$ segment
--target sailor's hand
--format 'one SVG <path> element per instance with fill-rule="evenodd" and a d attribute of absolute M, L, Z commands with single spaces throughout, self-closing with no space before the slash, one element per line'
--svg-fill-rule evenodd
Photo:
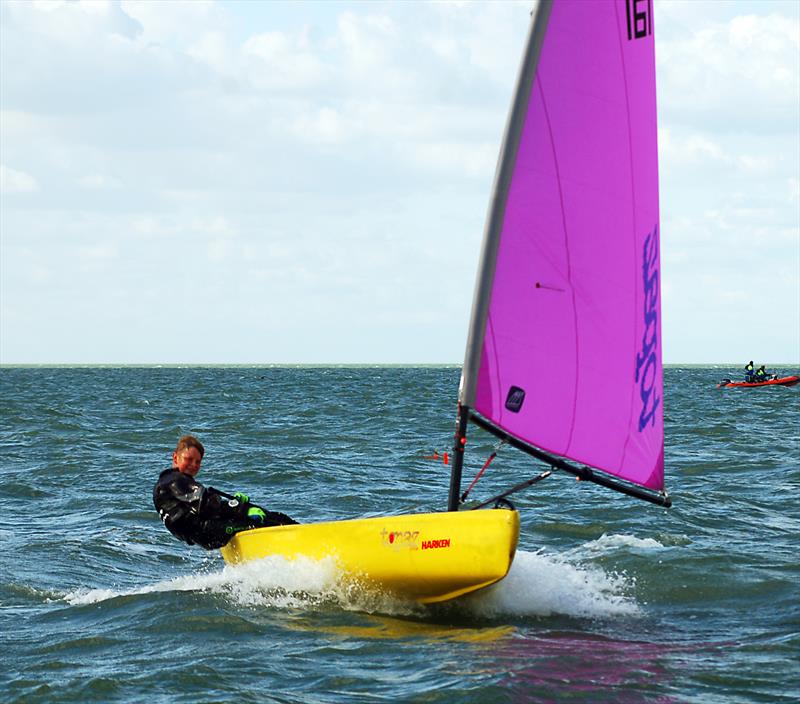
<path fill-rule="evenodd" d="M 239 501 L 239 502 L 244 504 L 249 503 L 249 497 L 247 494 L 240 492 L 234 492 L 233 497 Z"/>
<path fill-rule="evenodd" d="M 255 506 L 248 509 L 247 516 L 252 522 L 259 524 L 263 524 L 266 518 L 265 512 L 260 508 Z"/>

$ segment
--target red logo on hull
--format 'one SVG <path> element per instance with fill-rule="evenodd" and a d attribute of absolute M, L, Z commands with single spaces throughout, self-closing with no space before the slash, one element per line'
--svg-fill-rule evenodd
<path fill-rule="evenodd" d="M 450 548 L 450 540 L 448 537 L 447 539 L 422 541 L 421 546 L 422 550 L 433 549 Z"/>

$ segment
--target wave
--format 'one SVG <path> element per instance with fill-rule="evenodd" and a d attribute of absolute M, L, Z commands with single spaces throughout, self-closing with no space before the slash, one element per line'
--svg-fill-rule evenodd
<path fill-rule="evenodd" d="M 318 561 L 301 558 L 293 560 L 273 556 L 236 566 L 226 566 L 219 571 L 187 575 L 128 590 L 100 589 L 78 589 L 62 597 L 71 605 L 93 604 L 117 598 L 165 592 L 204 592 L 219 595 L 238 606 L 275 608 L 279 609 L 333 607 L 362 612 L 421 617 L 440 607 L 426 607 L 381 591 L 359 580 L 342 574 L 330 558 Z M 623 576 L 607 572 L 598 567 L 574 563 L 569 555 L 551 555 L 518 551 L 509 573 L 500 583 L 455 602 L 455 609 L 479 617 L 563 615 L 573 617 L 607 618 L 637 615 L 641 611 L 634 599 L 627 595 L 631 585 Z"/>
<path fill-rule="evenodd" d="M 572 563 L 567 555 L 550 555 L 539 552 L 518 551 L 509 573 L 504 580 L 489 588 L 465 599 L 464 603 L 478 614 L 484 616 L 512 615 L 519 616 L 550 616 L 557 615 L 582 618 L 608 618 L 639 615 L 642 611 L 635 600 L 627 594 L 631 586 L 624 576 L 608 572 L 598 567 Z"/>
<path fill-rule="evenodd" d="M 280 556 L 271 556 L 259 560 L 236 566 L 227 565 L 217 572 L 191 574 L 131 589 L 76 589 L 62 597 L 68 603 L 75 606 L 99 603 L 119 598 L 167 592 L 198 592 L 218 595 L 238 606 L 286 609 L 334 606 L 347 610 L 398 615 L 420 614 L 422 606 L 380 591 L 356 578 L 341 573 L 332 557 L 316 561 L 305 558 L 290 560 Z"/>
<path fill-rule="evenodd" d="M 650 538 L 638 538 L 632 535 L 620 534 L 604 534 L 596 540 L 588 542 L 578 549 L 580 553 L 605 553 L 615 551 L 622 548 L 631 548 L 637 551 L 646 551 L 664 548 L 664 545 L 657 540 Z"/>

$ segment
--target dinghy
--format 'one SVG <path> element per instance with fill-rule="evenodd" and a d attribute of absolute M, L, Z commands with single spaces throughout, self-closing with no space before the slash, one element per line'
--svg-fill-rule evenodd
<path fill-rule="evenodd" d="M 302 557 L 313 560 L 334 559 L 339 569 L 351 579 L 394 595 L 422 603 L 446 601 L 497 582 L 507 574 L 514 556 L 519 532 L 519 517 L 515 510 L 484 510 L 403 515 L 254 529 L 238 533 L 221 551 L 226 561 L 232 564 L 278 555 L 291 559 Z"/>
<path fill-rule="evenodd" d="M 651 2 L 636 0 L 540 0 L 533 14 L 490 199 L 459 392 L 447 512 L 254 529 L 239 533 L 221 551 L 230 564 L 267 557 L 334 559 L 345 574 L 423 604 L 446 601 L 498 582 L 509 570 L 517 546 L 519 518 L 507 497 L 554 474 L 580 477 L 577 493 L 593 483 L 667 508 L 671 502 L 664 489 L 664 458 L 655 61 Z M 480 503 L 479 510 L 465 510 L 461 485 L 468 428 L 475 425 L 544 463 L 549 468 Z"/>
<path fill-rule="evenodd" d="M 735 381 L 728 379 L 724 379 L 717 384 L 717 388 L 748 388 L 770 386 L 792 386 L 800 383 L 800 376 L 794 376 L 778 377 L 759 382 Z"/>

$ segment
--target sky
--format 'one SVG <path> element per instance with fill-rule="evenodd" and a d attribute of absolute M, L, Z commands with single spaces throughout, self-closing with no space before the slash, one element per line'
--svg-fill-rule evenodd
<path fill-rule="evenodd" d="M 242 2 L 0 1 L 0 364 L 169 364 L 462 363 L 483 226 L 499 149 L 532 2 Z M 800 364 L 800 3 L 795 0 L 655 0 L 659 128 L 663 348 L 665 363 Z"/>

